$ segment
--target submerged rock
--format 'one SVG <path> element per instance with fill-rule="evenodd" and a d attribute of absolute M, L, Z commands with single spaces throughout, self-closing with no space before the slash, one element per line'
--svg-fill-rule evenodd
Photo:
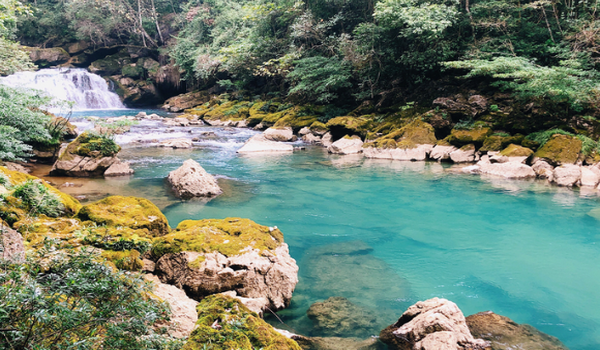
<path fill-rule="evenodd" d="M 489 343 L 481 339 L 474 338 L 468 328 L 463 314 L 456 304 L 445 299 L 435 298 L 418 302 L 410 307 L 400 318 L 396 323 L 383 330 L 380 335 L 382 341 L 388 345 L 390 349 L 405 350 L 479 350 L 488 349 Z"/>
<path fill-rule="evenodd" d="M 291 141 L 295 141 L 296 137 L 294 136 L 293 131 L 291 127 L 282 127 L 276 128 L 272 127 L 264 131 L 264 136 L 267 140 L 285 142 Z"/>
<path fill-rule="evenodd" d="M 346 155 L 347 154 L 352 154 L 361 153 L 362 151 L 363 142 L 359 136 L 347 136 L 347 135 L 342 138 L 332 143 L 327 149 L 329 153 Z"/>
<path fill-rule="evenodd" d="M 195 197 L 213 197 L 223 193 L 214 177 L 205 171 L 198 163 L 191 159 L 185 161 L 181 167 L 169 173 L 167 180 L 170 184 L 177 197 L 188 199 Z"/>
<path fill-rule="evenodd" d="M 525 350 L 569 350 L 556 338 L 541 332 L 533 327 L 525 324 L 520 325 L 508 318 L 489 311 L 475 314 L 467 317 L 466 322 L 473 336 L 491 342 L 491 350 L 510 350 L 514 349 Z"/>
<path fill-rule="evenodd" d="M 201 299 L 208 295 L 234 290 L 238 296 L 245 298 L 264 298 L 269 302 L 265 306 L 274 311 L 282 309 L 288 306 L 298 280 L 297 276 L 298 268 L 294 259 L 290 257 L 287 244 L 283 242 L 283 234 L 278 229 L 259 225 L 248 219 L 229 218 L 221 220 L 215 219 L 198 221 L 188 220 L 181 222 L 175 231 L 154 241 L 152 252 L 153 256 L 158 259 L 155 270 L 162 282 L 173 284 L 186 290 L 191 297 Z"/>
<path fill-rule="evenodd" d="M 377 323 L 377 316 L 374 312 L 358 306 L 354 304 L 347 299 L 342 297 L 332 297 L 322 302 L 318 302 L 311 305 L 307 312 L 307 316 L 312 320 L 314 327 L 314 331 L 321 335 L 332 336 L 360 336 L 369 333 L 375 334 L 378 332 Z"/>
<path fill-rule="evenodd" d="M 365 339 L 346 337 L 307 337 L 291 333 L 280 329 L 275 329 L 280 333 L 289 338 L 294 340 L 304 350 L 384 350 L 388 348 L 375 337 Z"/>
<path fill-rule="evenodd" d="M 265 138 L 264 134 L 258 134 L 249 139 L 236 153 L 246 153 L 269 152 L 293 152 L 293 145 L 272 141 Z"/>
<path fill-rule="evenodd" d="M 219 294 L 210 296 L 202 300 L 198 306 L 198 320 L 195 328 L 182 350 L 198 350 L 205 349 L 208 343 L 215 349 L 262 349 L 285 350 L 302 350 L 297 343 L 281 334 L 245 306 L 237 299 Z"/>

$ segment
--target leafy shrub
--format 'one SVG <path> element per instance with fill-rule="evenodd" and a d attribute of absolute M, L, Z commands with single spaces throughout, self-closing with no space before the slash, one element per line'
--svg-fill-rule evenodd
<path fill-rule="evenodd" d="M 297 95 L 309 100 L 313 100 L 317 102 L 324 103 L 330 102 L 338 97 L 337 93 L 342 89 L 352 87 L 350 80 L 351 76 L 350 67 L 337 57 L 328 58 L 321 56 L 302 58 L 295 62 L 295 67 L 293 71 L 289 73 L 288 77 L 294 85 L 289 91 L 289 95 Z"/>
<path fill-rule="evenodd" d="M 490 111 L 493 112 L 498 112 L 499 110 L 499 109 L 498 105 L 494 105 L 496 104 L 492 105 L 489 108 Z"/>
<path fill-rule="evenodd" d="M 13 196 L 20 199 L 31 215 L 37 215 L 42 214 L 51 217 L 58 217 L 62 212 L 63 214 L 65 208 L 58 197 L 54 194 L 49 192 L 48 188 L 41 183 L 33 180 L 29 180 L 24 183 L 14 187 Z"/>
<path fill-rule="evenodd" d="M 0 349 L 37 349 L 41 350 L 64 349 L 176 350 L 181 348 L 182 342 L 157 333 L 153 327 L 158 322 L 169 319 L 168 308 L 163 304 L 148 297 L 151 287 L 141 275 L 114 271 L 91 249 L 57 251 L 48 240 L 45 247 L 31 253 L 24 264 L 14 265 L 0 259 L 0 325 L 3 335 L 0 339 Z"/>
<path fill-rule="evenodd" d="M 89 153 L 97 151 L 103 156 L 108 157 L 112 156 L 116 154 L 120 151 L 120 147 L 116 143 L 111 137 L 110 135 L 97 133 L 88 131 L 81 135 L 77 139 L 80 144 L 84 145 L 78 150 L 78 154 L 82 156 L 89 156 Z"/>

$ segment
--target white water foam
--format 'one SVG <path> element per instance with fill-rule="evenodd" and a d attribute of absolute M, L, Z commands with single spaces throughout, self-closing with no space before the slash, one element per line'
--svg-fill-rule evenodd
<path fill-rule="evenodd" d="M 6 77 L 0 78 L 0 83 L 8 86 L 15 87 L 28 88 L 40 90 L 59 100 L 71 101 L 75 103 L 73 110 L 100 109 L 120 109 L 125 108 L 117 94 L 110 91 L 107 83 L 103 78 L 98 75 L 90 73 L 87 70 L 79 68 L 59 68 L 57 69 L 43 69 L 36 72 L 19 72 Z"/>

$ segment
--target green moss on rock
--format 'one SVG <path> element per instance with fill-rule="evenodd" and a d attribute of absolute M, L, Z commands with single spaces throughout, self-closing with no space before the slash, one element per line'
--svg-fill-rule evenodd
<path fill-rule="evenodd" d="M 105 225 L 111 227 L 125 227 L 138 230 L 138 235 L 148 237 L 155 237 L 162 236 L 168 233 L 170 229 L 166 217 L 162 213 L 153 203 L 146 199 L 134 197 L 114 196 L 110 196 L 100 201 L 84 206 L 79 212 L 78 217 L 82 220 L 89 220 L 101 225 Z"/>
<path fill-rule="evenodd" d="M 23 235 L 26 245 L 30 248 L 42 248 L 46 239 L 54 239 L 59 240 L 70 246 L 77 246 L 81 245 L 81 238 L 75 234 L 84 226 L 79 220 L 74 218 L 51 218 L 41 214 L 40 216 L 35 218 L 31 217 L 25 217 L 14 224 L 13 227 Z"/>
<path fill-rule="evenodd" d="M 457 146 L 461 146 L 473 143 L 477 144 L 482 145 L 486 138 L 492 134 L 492 130 L 487 127 L 478 127 L 470 130 L 464 129 L 453 129 L 450 135 L 447 140 L 450 144 Z"/>
<path fill-rule="evenodd" d="M 234 218 L 224 219 L 186 220 L 180 223 L 172 233 L 154 240 L 152 251 L 153 255 L 157 257 L 170 253 L 177 253 L 183 251 L 190 251 L 207 253 L 216 251 L 226 256 L 240 255 L 248 247 L 262 251 L 271 251 L 284 242 L 283 235 L 280 230 L 260 225 L 248 219 Z"/>
<path fill-rule="evenodd" d="M 383 137 L 385 139 L 392 139 L 396 141 L 396 142 L 407 141 L 411 142 L 413 144 L 434 144 L 438 141 L 435 136 L 434 128 L 429 124 L 419 119 L 416 119 L 411 122 L 407 124 L 399 129 Z"/>
<path fill-rule="evenodd" d="M 304 127 L 310 126 L 317 121 L 317 116 L 311 115 L 296 115 L 288 114 L 282 118 L 277 121 L 274 125 L 275 128 L 282 127 L 291 127 L 296 131 Z"/>
<path fill-rule="evenodd" d="M 62 204 L 64 205 L 64 209 L 65 215 L 73 215 L 77 213 L 82 207 L 78 200 L 69 195 L 62 192 L 45 182 L 38 178 L 34 176 L 16 171 L 9 170 L 6 167 L 0 166 L 0 173 L 9 180 L 11 186 L 21 185 L 29 180 L 36 181 L 40 181 L 49 191 L 51 193 L 57 196 Z"/>
<path fill-rule="evenodd" d="M 575 137 L 569 136 L 570 135 L 555 134 L 540 148 L 536 151 L 535 156 L 546 160 L 555 165 L 568 164 L 574 164 L 579 159 L 582 146 L 582 141 Z"/>
<path fill-rule="evenodd" d="M 61 153 L 58 160 L 70 160 L 74 158 L 74 155 L 78 155 L 82 157 L 98 158 L 115 156 L 121 149 L 113 140 L 107 137 L 103 137 L 90 132 L 84 132 L 68 145 L 65 151 Z"/>
<path fill-rule="evenodd" d="M 321 133 L 325 133 L 329 130 L 327 126 L 323 123 L 318 121 L 314 121 L 309 127 L 310 130 L 314 132 Z"/>
<path fill-rule="evenodd" d="M 532 156 L 534 152 L 530 149 L 525 147 L 519 146 L 521 145 L 510 144 L 509 146 L 500 152 L 501 155 L 509 157 L 527 157 Z"/>
<path fill-rule="evenodd" d="M 138 79 L 144 76 L 144 71 L 143 67 L 137 64 L 130 64 L 128 65 L 123 66 L 121 72 L 123 76 L 129 77 L 134 79 Z"/>
<path fill-rule="evenodd" d="M 342 136 L 345 135 L 365 135 L 368 131 L 368 125 L 370 124 L 370 120 L 362 117 L 340 116 L 332 119 L 327 122 L 326 126 L 333 134 Z"/>
<path fill-rule="evenodd" d="M 114 264 L 116 268 L 123 270 L 132 271 L 140 271 L 143 267 L 143 263 L 140 258 L 141 254 L 136 250 L 119 251 L 115 251 L 105 250 L 101 254 L 106 260 Z"/>
<path fill-rule="evenodd" d="M 198 319 L 195 328 L 182 350 L 199 350 L 203 349 L 222 350 L 238 349 L 243 350 L 259 349 L 268 350 L 302 350 L 296 342 L 280 334 L 256 314 L 252 312 L 237 299 L 219 294 L 204 298 L 197 307 Z"/>
<path fill-rule="evenodd" d="M 508 145 L 513 144 L 521 144 L 524 138 L 525 137 L 521 135 L 509 136 L 495 135 L 491 135 L 484 140 L 483 145 L 480 149 L 480 151 L 500 151 L 507 147 Z"/>

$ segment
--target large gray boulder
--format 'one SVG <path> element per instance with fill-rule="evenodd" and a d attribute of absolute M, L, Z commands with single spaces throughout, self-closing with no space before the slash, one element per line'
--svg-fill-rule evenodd
<path fill-rule="evenodd" d="M 390 349 L 401 350 L 483 350 L 488 348 L 489 342 L 474 338 L 468 328 L 463 314 L 456 304 L 445 299 L 435 298 L 418 302 L 410 307 L 400 318 L 396 323 L 388 327 L 381 332 L 380 339 L 388 345 Z"/>
<path fill-rule="evenodd" d="M 476 164 L 479 173 L 507 178 L 516 179 L 535 178 L 536 175 L 533 169 L 529 166 L 518 161 L 508 161 L 501 163 L 491 163 L 486 155 L 485 157 Z M 515 158 L 514 156 L 509 158 Z"/>
<path fill-rule="evenodd" d="M 215 178 L 204 170 L 198 163 L 191 159 L 187 159 L 181 167 L 169 173 L 167 180 L 171 186 L 177 197 L 187 199 L 197 197 L 214 197 L 222 193 L 222 191 Z"/>
<path fill-rule="evenodd" d="M 425 144 L 423 145 L 416 145 L 416 147 L 410 148 L 395 148 L 391 149 L 371 147 L 363 148 L 363 152 L 365 157 L 369 158 L 382 159 L 389 159 L 407 161 L 422 161 L 426 160 L 429 154 L 432 150 L 434 146 Z"/>
<path fill-rule="evenodd" d="M 87 177 L 102 176 L 108 168 L 118 161 L 117 154 L 120 150 L 120 147 L 116 146 L 113 142 L 99 136 L 87 132 L 82 134 L 77 138 L 59 151 L 58 158 L 51 170 L 50 175 L 81 177 Z"/>

